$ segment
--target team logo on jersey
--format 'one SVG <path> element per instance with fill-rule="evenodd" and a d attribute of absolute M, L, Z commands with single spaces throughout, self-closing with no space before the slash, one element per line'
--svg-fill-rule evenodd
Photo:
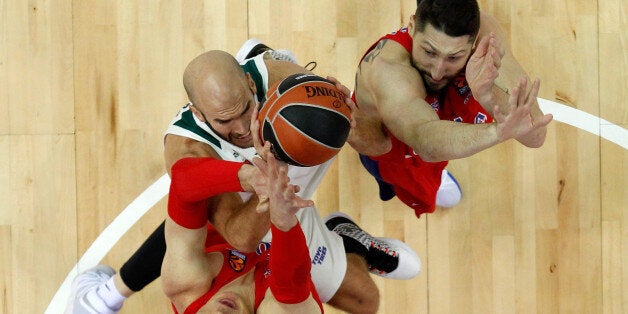
<path fill-rule="evenodd" d="M 239 252 L 234 250 L 230 250 L 229 257 L 229 265 L 233 270 L 237 272 L 241 272 L 245 267 L 246 261 L 246 256 L 243 254 Z"/>
<path fill-rule="evenodd" d="M 463 103 L 466 105 L 466 103 L 467 105 L 469 101 L 472 96 L 472 93 L 469 93 L 465 98 Z"/>
<path fill-rule="evenodd" d="M 457 92 L 461 95 L 463 95 L 469 91 L 470 89 L 464 77 L 456 77 L 453 79 L 453 83 L 456 88 Z"/>
<path fill-rule="evenodd" d="M 261 255 L 265 252 L 269 250 L 271 246 L 270 243 L 266 242 L 261 242 L 258 245 L 257 249 L 256 247 L 256 253 L 257 255 Z"/>
<path fill-rule="evenodd" d="M 474 123 L 477 124 L 485 123 L 487 120 L 487 115 L 480 112 L 478 112 L 474 120 Z"/>
<path fill-rule="evenodd" d="M 234 157 L 235 158 L 237 159 L 240 155 L 238 152 L 235 151 L 232 152 Z"/>
<path fill-rule="evenodd" d="M 407 27 L 404 27 L 400 29 L 399 32 L 406 33 L 407 33 Z M 395 35 L 398 31 L 394 31 L 390 33 L 391 35 Z"/>
<path fill-rule="evenodd" d="M 319 265 L 323 263 L 326 257 L 327 252 L 327 248 L 324 246 L 319 246 L 313 258 L 312 259 L 312 264 L 319 264 Z"/>
<path fill-rule="evenodd" d="M 451 121 L 458 122 L 463 122 L 463 121 L 462 117 L 457 117 L 455 118 Z"/>

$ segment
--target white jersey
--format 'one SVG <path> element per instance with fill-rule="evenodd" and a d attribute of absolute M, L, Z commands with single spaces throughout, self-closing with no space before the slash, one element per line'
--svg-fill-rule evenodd
<path fill-rule="evenodd" d="M 312 262 L 312 278 L 322 302 L 326 302 L 334 295 L 343 279 L 346 269 L 346 256 L 341 237 L 327 229 L 315 207 L 308 207 L 300 210 L 297 214 L 302 229 L 305 235 Z M 250 161 L 256 153 L 254 148 L 240 148 L 223 139 L 193 114 L 189 103 L 180 110 L 167 129 L 165 135 L 171 134 L 186 137 L 210 145 L 223 160 L 239 162 Z M 333 159 L 317 166 L 307 167 L 289 166 L 288 174 L 291 184 L 300 186 L 299 196 L 304 199 L 311 198 L 316 188 L 320 183 L 323 176 L 333 161 Z M 262 54 L 246 60 L 240 64 L 244 71 L 249 74 L 255 83 L 258 93 L 255 99 L 261 103 L 268 89 L 268 73 Z M 248 200 L 253 194 L 249 192 L 240 192 L 241 199 Z M 268 244 L 271 240 L 270 230 L 262 240 Z"/>

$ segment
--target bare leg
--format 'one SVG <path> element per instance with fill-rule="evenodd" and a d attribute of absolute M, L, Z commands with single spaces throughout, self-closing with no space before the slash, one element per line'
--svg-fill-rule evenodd
<path fill-rule="evenodd" d="M 328 301 L 328 304 L 336 308 L 349 313 L 377 313 L 379 305 L 379 291 L 368 271 L 368 267 L 364 258 L 356 254 L 347 254 L 347 270 L 344 278 L 338 290 L 332 299 Z"/>

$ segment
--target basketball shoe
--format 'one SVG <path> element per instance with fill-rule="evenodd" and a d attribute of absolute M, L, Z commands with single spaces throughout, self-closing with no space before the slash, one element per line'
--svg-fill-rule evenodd
<path fill-rule="evenodd" d="M 246 41 L 242 46 L 237 53 L 235 57 L 238 62 L 242 63 L 244 60 L 252 58 L 264 52 L 268 52 L 272 59 L 276 60 L 285 61 L 297 64 L 299 63 L 293 53 L 289 50 L 282 49 L 278 50 L 275 50 L 267 46 L 257 39 L 251 38 Z"/>
<path fill-rule="evenodd" d="M 418 275 L 421 269 L 421 261 L 415 252 L 406 244 L 396 239 L 380 237 L 374 237 L 363 230 L 346 214 L 339 212 L 334 212 L 326 217 L 324 221 L 328 229 L 341 236 L 347 253 L 356 253 L 364 257 L 371 273 L 375 274 L 382 277 L 394 279 L 409 279 Z"/>
<path fill-rule="evenodd" d="M 444 169 L 441 175 L 441 183 L 437 192 L 436 199 L 436 205 L 442 207 L 452 207 L 458 204 L 461 200 L 462 196 L 462 192 L 460 187 L 453 175 Z"/>
<path fill-rule="evenodd" d="M 85 271 L 75 278 L 72 285 L 71 294 L 65 314 L 111 314 L 118 313 L 120 307 L 111 309 L 99 295 L 97 290 L 101 285 L 109 280 L 116 272 L 111 267 L 104 265 L 99 265 Z"/>

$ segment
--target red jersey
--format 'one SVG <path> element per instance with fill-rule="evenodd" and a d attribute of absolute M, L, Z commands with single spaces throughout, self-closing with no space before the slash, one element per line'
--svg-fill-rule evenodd
<path fill-rule="evenodd" d="M 397 197 L 407 205 L 414 209 L 417 217 L 424 213 L 431 213 L 435 210 L 436 194 L 441 182 L 441 174 L 448 162 L 425 162 L 416 154 L 412 148 L 399 140 L 389 131 L 385 130 L 391 139 L 393 148 L 386 154 L 375 157 L 365 157 L 374 161 L 382 180 L 391 185 Z M 494 120 L 473 97 L 470 89 L 463 73 L 456 77 L 438 94 L 428 94 L 425 100 L 436 112 L 441 120 L 447 120 L 465 123 L 489 123 Z M 406 28 L 402 28 L 397 31 L 383 36 L 380 40 L 387 39 L 392 40 L 400 44 L 411 54 L 412 48 L 412 38 L 408 33 Z M 376 46 L 377 42 L 366 51 L 365 55 Z"/>
<path fill-rule="evenodd" d="M 192 314 L 196 313 L 217 293 L 219 289 L 237 278 L 246 274 L 250 271 L 254 271 L 255 289 L 255 297 L 254 308 L 256 311 L 264 297 L 269 286 L 269 279 L 271 274 L 269 264 L 270 251 L 271 243 L 261 242 L 255 252 L 249 253 L 243 253 L 236 250 L 226 242 L 222 236 L 214 229 L 212 225 L 207 224 L 208 231 L 205 244 L 207 253 L 214 252 L 220 252 L 223 256 L 223 265 L 218 275 L 212 282 L 210 289 L 203 295 L 188 306 L 185 310 L 183 314 Z M 313 284 L 310 279 L 310 289 L 314 298 L 315 298 L 322 310 L 322 306 Z M 178 313 L 173 304 L 173 312 Z"/>

